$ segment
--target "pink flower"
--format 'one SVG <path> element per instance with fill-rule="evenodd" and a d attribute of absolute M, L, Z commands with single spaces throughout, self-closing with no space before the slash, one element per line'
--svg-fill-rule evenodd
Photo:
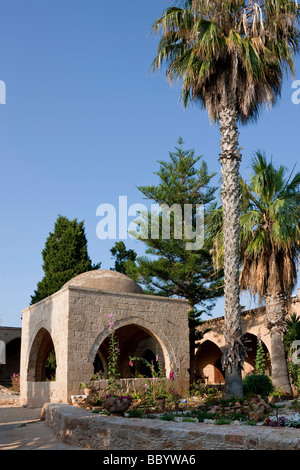
<path fill-rule="evenodd" d="M 174 372 L 172 371 L 170 371 L 170 373 L 169 377 L 172 382 L 174 379 Z"/>
<path fill-rule="evenodd" d="M 132 368 L 133 364 L 130 360 L 129 362 L 129 366 L 131 366 Z"/>

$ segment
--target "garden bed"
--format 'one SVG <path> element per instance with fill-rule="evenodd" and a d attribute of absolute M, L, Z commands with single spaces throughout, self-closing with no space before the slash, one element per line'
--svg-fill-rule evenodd
<path fill-rule="evenodd" d="M 176 404 L 172 403 L 172 405 L 166 403 L 163 407 L 157 403 L 153 406 L 149 406 L 140 399 L 133 400 L 129 410 L 122 415 L 127 418 L 154 419 L 159 419 L 164 421 L 187 422 L 222 425 L 230 424 L 239 425 L 249 425 L 253 426 L 260 425 L 278 427 L 289 427 L 300 428 L 300 400 L 293 400 L 271 404 L 268 399 L 264 399 L 259 395 L 254 397 L 249 397 L 241 399 L 235 398 L 225 400 L 221 397 L 216 397 L 201 399 L 198 397 L 192 397 L 188 399 L 180 399 Z M 94 401 L 91 396 L 84 395 L 72 396 L 72 401 L 73 405 L 87 410 L 95 414 L 99 414 L 108 416 L 112 415 L 106 410 L 102 400 Z"/>

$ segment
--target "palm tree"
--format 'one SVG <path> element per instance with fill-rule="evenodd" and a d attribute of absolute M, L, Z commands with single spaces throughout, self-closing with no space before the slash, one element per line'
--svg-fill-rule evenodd
<path fill-rule="evenodd" d="M 285 352 L 284 337 L 286 321 L 287 302 L 295 286 L 297 278 L 297 264 L 300 246 L 300 173 L 286 177 L 286 169 L 281 165 L 277 170 L 272 162 L 268 163 L 265 156 L 258 151 L 252 165 L 252 173 L 249 185 L 242 181 L 242 187 L 243 201 L 242 205 L 240 246 L 243 259 L 243 263 L 240 275 L 240 285 L 242 290 L 247 290 L 253 295 L 266 302 L 266 323 L 270 333 L 271 347 L 272 380 L 275 387 L 281 387 L 286 393 L 291 393 Z"/>
<path fill-rule="evenodd" d="M 221 137 L 222 196 L 224 216 L 225 262 L 225 320 L 224 333 L 226 345 L 223 356 L 223 366 L 226 371 L 226 396 L 243 396 L 241 373 L 244 354 L 244 347 L 242 341 L 241 310 L 239 292 L 239 240 L 240 226 L 239 221 L 240 209 L 239 172 L 241 157 L 239 144 L 238 124 L 257 119 L 261 104 L 272 105 L 280 94 L 284 70 L 294 72 L 294 55 L 299 49 L 299 9 L 296 2 L 289 0 L 248 1 L 194 0 L 176 1 L 153 25 L 153 31 L 161 34 L 157 55 L 151 67 L 155 70 L 167 65 L 167 77 L 172 82 L 180 79 L 182 83 L 181 96 L 185 107 L 191 102 L 199 104 L 207 110 L 212 121 L 219 121 Z"/>

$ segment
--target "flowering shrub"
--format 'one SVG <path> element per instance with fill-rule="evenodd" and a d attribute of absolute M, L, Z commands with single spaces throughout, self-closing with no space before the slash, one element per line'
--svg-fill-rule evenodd
<path fill-rule="evenodd" d="M 11 378 L 12 384 L 12 391 L 19 393 L 20 391 L 20 374 L 21 373 L 15 374 L 15 372 Z"/>
<path fill-rule="evenodd" d="M 284 393 L 281 388 L 278 388 L 274 390 L 270 395 L 270 396 L 278 398 L 281 398 L 284 394 Z"/>
<path fill-rule="evenodd" d="M 271 417 L 272 418 L 267 418 L 263 424 L 264 426 L 277 427 L 287 427 L 300 428 L 300 414 L 296 413 L 293 417 L 289 417 L 281 416 L 277 418 Z"/>
<path fill-rule="evenodd" d="M 283 416 L 281 416 L 277 418 L 279 419 L 275 419 L 267 418 L 263 424 L 264 426 L 275 427 L 285 427 L 287 424 L 287 418 Z"/>
<path fill-rule="evenodd" d="M 171 385 L 168 385 L 167 379 L 165 375 L 159 360 L 159 356 L 157 353 L 155 358 L 156 364 L 150 363 L 145 358 L 135 357 L 129 359 L 129 364 L 132 368 L 135 361 L 142 361 L 150 369 L 152 377 L 145 382 L 145 390 L 143 398 L 146 406 L 151 407 L 156 406 L 156 400 L 161 399 L 166 399 L 170 405 L 175 403 L 175 390 L 171 383 L 175 380 L 175 375 L 173 371 L 170 371 L 169 378 Z"/>
<path fill-rule="evenodd" d="M 289 427 L 300 428 L 300 413 L 296 413 L 291 419 L 290 417 L 286 425 L 287 426 Z"/>
<path fill-rule="evenodd" d="M 114 394 L 121 388 L 120 381 L 120 374 L 118 370 L 118 360 L 120 351 L 118 341 L 115 334 L 114 324 L 115 326 L 113 314 L 109 314 L 109 346 L 108 369 L 108 391 Z"/>

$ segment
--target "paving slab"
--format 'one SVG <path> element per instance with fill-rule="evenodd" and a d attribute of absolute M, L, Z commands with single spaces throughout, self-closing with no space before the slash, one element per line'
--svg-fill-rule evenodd
<path fill-rule="evenodd" d="M 0 406 L 0 450 L 83 450 L 83 449 L 63 443 L 62 441 L 48 425 L 44 421 L 40 419 L 41 413 L 41 408 L 28 408 L 17 406 Z"/>

